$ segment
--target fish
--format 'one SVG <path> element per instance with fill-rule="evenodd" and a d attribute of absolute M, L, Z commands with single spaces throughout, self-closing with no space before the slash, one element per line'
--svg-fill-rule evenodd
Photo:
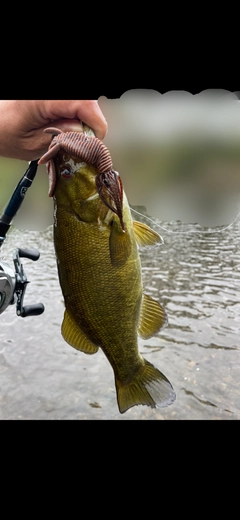
<path fill-rule="evenodd" d="M 45 129 L 54 136 L 47 153 L 39 159 L 39 164 L 46 164 L 50 182 L 49 193 L 54 203 L 53 236 L 59 280 L 64 300 L 65 309 L 61 330 L 64 340 L 72 347 L 86 354 L 95 354 L 101 348 L 112 367 L 115 381 L 116 395 L 119 412 L 123 414 L 133 406 L 144 405 L 154 408 L 168 406 L 174 402 L 176 395 L 171 383 L 163 373 L 140 354 L 138 344 L 138 337 L 148 339 L 156 334 L 168 324 L 167 313 L 159 302 L 144 292 L 139 248 L 163 243 L 162 237 L 147 225 L 132 218 L 131 211 L 120 175 L 114 170 L 110 153 L 102 141 L 96 138 L 91 130 L 85 125 L 82 132 L 63 132 L 55 128 Z"/>

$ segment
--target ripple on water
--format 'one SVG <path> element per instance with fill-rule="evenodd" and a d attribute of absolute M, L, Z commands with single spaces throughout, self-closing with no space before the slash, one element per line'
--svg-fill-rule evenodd
<path fill-rule="evenodd" d="M 175 229 L 176 234 L 161 230 L 165 243 L 158 248 L 140 249 L 144 290 L 155 298 L 167 309 L 169 325 L 148 341 L 139 340 L 139 348 L 142 354 L 159 368 L 170 380 L 177 394 L 176 403 L 165 409 L 154 410 L 139 406 L 122 415 L 118 413 L 112 368 L 101 351 L 93 356 L 87 356 L 71 348 L 61 337 L 61 325 L 64 309 L 58 278 L 52 236 L 52 226 L 40 232 L 13 229 L 1 249 L 1 256 L 11 264 L 12 250 L 16 247 L 38 248 L 41 255 L 37 263 L 23 258 L 23 265 L 30 283 L 27 288 L 25 299 L 26 305 L 41 300 L 46 309 L 42 316 L 22 319 L 16 316 L 14 305 L 10 307 L 0 316 L 1 322 L 0 335 L 1 419 L 113 419 L 118 420 L 141 419 L 155 420 L 198 419 L 240 419 L 240 363 L 239 358 L 240 316 L 240 259 L 239 236 L 240 226 L 238 222 L 224 233 L 202 234 L 198 226 L 188 225 L 187 229 L 198 233 L 181 234 L 177 223 L 165 223 L 161 225 L 171 231 Z"/>

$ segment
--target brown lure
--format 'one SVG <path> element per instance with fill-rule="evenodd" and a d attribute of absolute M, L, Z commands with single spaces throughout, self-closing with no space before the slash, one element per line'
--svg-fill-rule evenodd
<path fill-rule="evenodd" d="M 123 221 L 122 210 L 123 191 L 122 182 L 118 172 L 112 170 L 107 172 L 100 172 L 96 177 L 96 185 L 99 195 L 105 204 L 114 212 L 118 215 L 123 231 L 125 230 Z M 115 203 L 116 209 L 112 206 L 104 196 L 104 192 L 109 194 Z"/>
<path fill-rule="evenodd" d="M 54 136 L 47 152 L 39 159 L 38 164 L 44 164 L 49 163 L 48 168 L 50 182 L 49 197 L 53 196 L 56 183 L 56 175 L 54 163 L 52 159 L 61 149 L 73 156 L 79 157 L 85 162 L 95 167 L 99 173 L 96 176 L 96 187 L 99 195 L 103 201 L 112 211 L 118 215 L 122 229 L 124 232 L 123 213 L 122 207 L 123 197 L 123 190 L 121 178 L 117 172 L 113 169 L 113 165 L 110 153 L 106 146 L 98 138 L 86 136 L 86 133 L 76 132 L 62 132 L 59 128 L 49 127 L 43 131 Z M 109 203 L 105 195 L 109 195 L 113 203 Z"/>

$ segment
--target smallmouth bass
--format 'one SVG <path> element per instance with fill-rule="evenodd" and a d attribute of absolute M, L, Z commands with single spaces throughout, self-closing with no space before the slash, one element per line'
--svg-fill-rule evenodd
<path fill-rule="evenodd" d="M 48 129 L 54 136 L 48 152 L 40 159 L 39 164 L 47 163 L 50 182 L 50 193 L 54 202 L 54 241 L 59 279 L 65 305 L 64 317 L 61 329 L 64 340 L 74 348 L 88 354 L 95 354 L 100 347 L 111 364 L 114 374 L 118 406 L 121 413 L 136 405 L 147 405 L 153 408 L 167 406 L 174 402 L 176 396 L 170 381 L 138 352 L 138 335 L 145 339 L 150 338 L 167 324 L 167 314 L 158 302 L 143 292 L 139 246 L 153 245 L 162 242 L 161 236 L 144 224 L 133 220 L 120 176 L 113 169 L 110 154 L 107 149 L 86 126 L 84 132 L 61 132 L 57 129 Z"/>

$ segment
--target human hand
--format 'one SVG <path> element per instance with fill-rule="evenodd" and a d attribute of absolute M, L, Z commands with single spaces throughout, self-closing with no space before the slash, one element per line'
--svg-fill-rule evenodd
<path fill-rule="evenodd" d="M 30 161 L 36 160 L 40 157 L 48 150 L 52 137 L 50 134 L 43 132 L 45 128 L 54 126 L 64 131 L 82 131 L 80 120 L 88 125 L 99 139 L 103 139 L 107 132 L 107 122 L 96 100 L 7 100 L 5 101 L 0 101 L 0 155 L 5 157 Z"/>

